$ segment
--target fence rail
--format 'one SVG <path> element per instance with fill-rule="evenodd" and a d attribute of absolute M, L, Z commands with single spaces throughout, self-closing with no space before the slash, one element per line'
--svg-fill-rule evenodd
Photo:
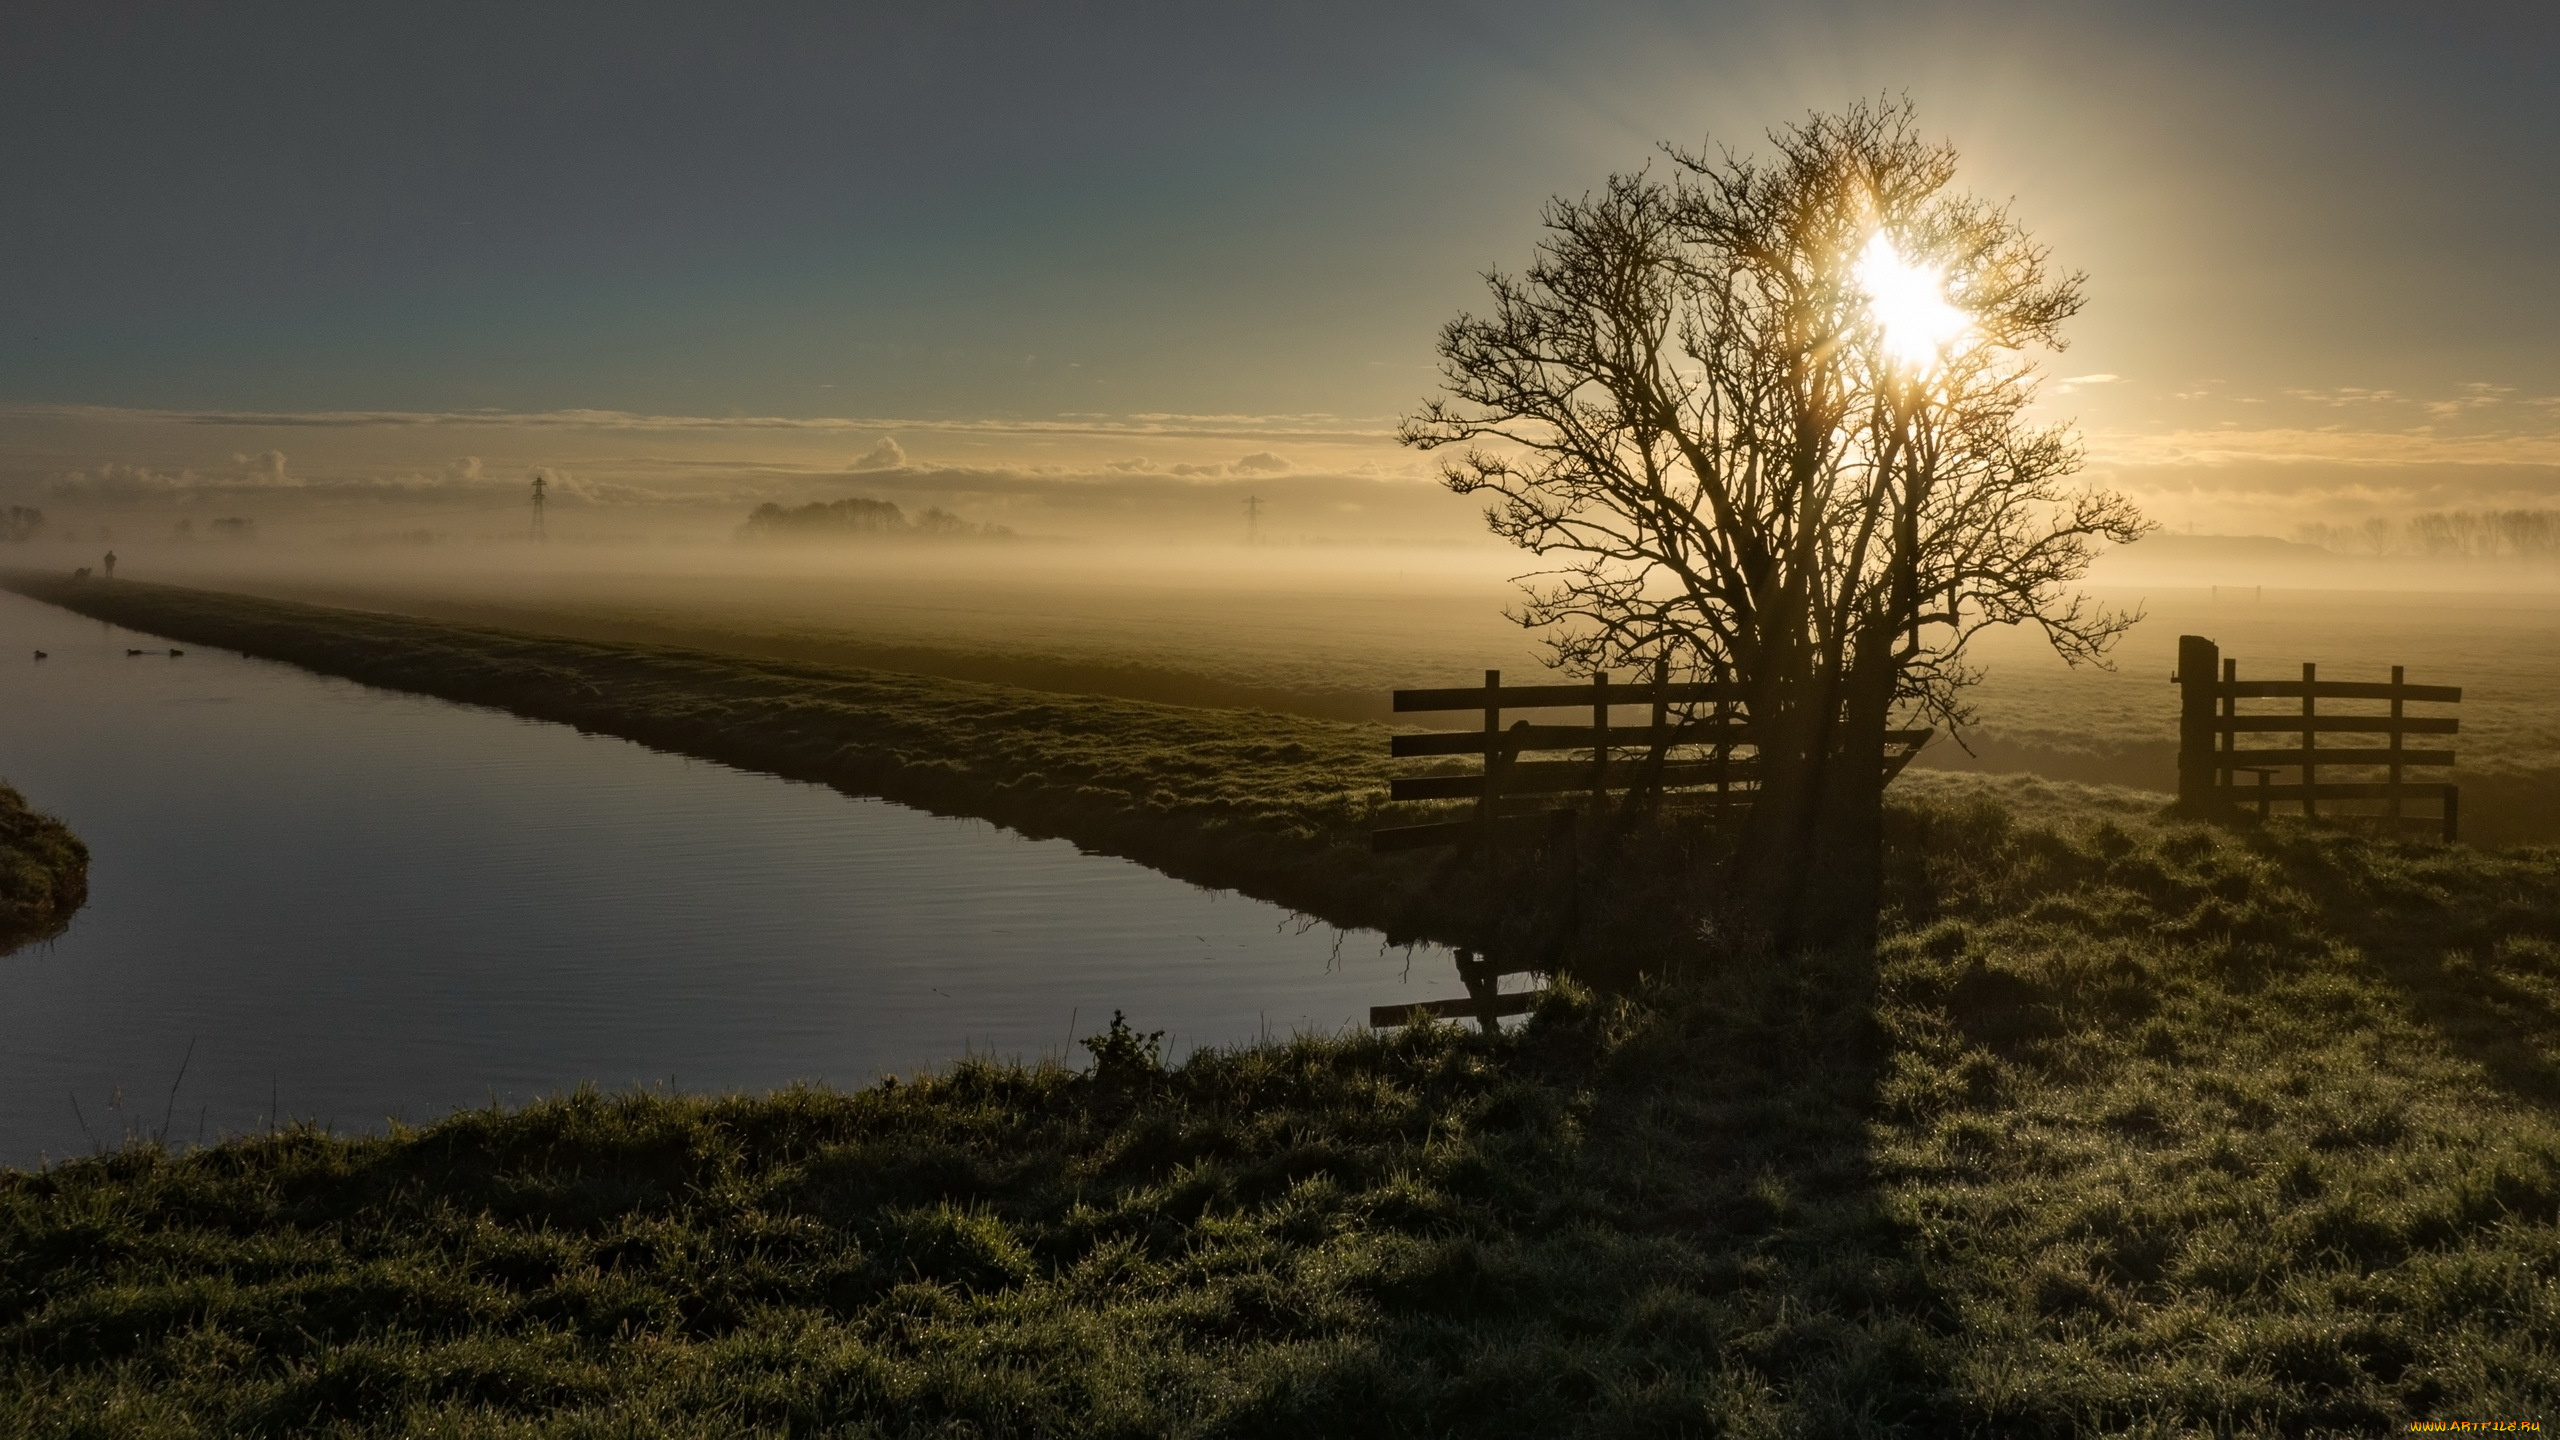
<path fill-rule="evenodd" d="M 1649 748 L 1655 745 L 1748 745 L 1749 728 L 1738 721 L 1626 726 L 1536 724 L 1516 720 L 1505 730 L 1409 733 L 1391 736 L 1391 755 L 1399 757 L 1482 754 L 1492 750 L 1507 753 L 1550 750 L 1589 750 L 1601 743 L 1613 748 Z"/>
<path fill-rule="evenodd" d="M 1483 686 L 1395 690 L 1392 707 L 1400 714 L 1475 712 L 1483 717 L 1480 729 L 1393 735 L 1389 753 L 1400 758 L 1479 757 L 1482 765 L 1475 773 L 1403 777 L 1391 781 L 1392 800 L 1472 800 L 1475 814 L 1469 818 L 1373 830 L 1373 850 L 1397 852 L 1448 846 L 1544 842 L 1562 847 L 1571 869 L 1575 810 L 1506 807 L 1503 802 L 1581 793 L 1603 800 L 1611 790 L 1711 791 L 1717 803 L 1757 789 L 1761 768 L 1751 728 L 1740 711 L 1745 689 L 1730 681 L 1671 682 L 1659 666 L 1650 682 L 1617 682 L 1603 672 L 1586 685 L 1502 686 L 1499 670 L 1487 670 Z M 1457 960 L 1467 997 L 1372 1007 L 1370 1024 L 1381 1027 L 1472 1016 L 1490 1030 L 1501 1016 L 1527 1013 L 1544 991 L 1498 992 L 1498 977 L 1523 971 L 1461 950 Z M 1889 782 L 1934 734 L 1929 728 L 1888 731 L 1879 761 Z M 1505 711 L 1549 711 L 1590 706 L 1589 723 L 1504 722 Z M 1640 723 L 1614 724 L 1613 709 L 1642 708 L 1647 718 Z M 1561 751 L 1578 753 L 1574 759 L 1522 759 Z M 1673 707 L 1709 707 L 1704 714 L 1675 715 Z"/>
<path fill-rule="evenodd" d="M 2406 717 L 2317 715 L 2307 714 L 2299 716 L 2275 715 L 2224 716 L 2218 719 L 2215 729 L 2219 734 L 2289 732 L 2429 734 L 2456 734 L 2459 720 L 2448 717 Z"/>
<path fill-rule="evenodd" d="M 2199 814 L 2252 805 L 2264 817 L 2277 804 L 2298 805 L 2304 815 L 2319 815 L 2321 802 L 2382 803 L 2386 820 L 2436 819 L 2447 843 L 2459 838 L 2459 787 L 2436 780 L 2412 780 L 2410 770 L 2442 770 L 2456 764 L 2452 749 L 2408 749 L 2404 737 L 2459 734 L 2457 717 L 2407 715 L 2411 703 L 2447 705 L 2461 701 L 2461 687 L 2408 684 L 2403 667 L 2392 667 L 2390 682 L 2320 680 L 2315 663 L 2304 663 L 2299 680 L 2240 680 L 2236 661 L 2222 659 L 2217 645 L 2202 636 L 2182 636 L 2175 682 L 2181 687 L 2179 774 L 2181 803 Z M 2387 713 L 2320 713 L 2323 701 L 2387 702 Z M 2299 713 L 2239 713 L 2239 701 L 2299 700 Z M 2384 745 L 2321 746 L 2322 735 L 2386 736 Z M 2299 736 L 2298 746 L 2242 748 L 2242 736 Z M 2383 771 L 2380 778 L 2322 779 L 2323 770 Z M 2437 808 L 2434 817 L 2407 815 L 2412 802 Z M 2298 780 L 2278 784 L 2272 777 L 2285 769 L 2298 772 Z"/>
<path fill-rule="evenodd" d="M 1493 706 L 1510 709 L 1561 708 L 1590 704 L 1633 705 L 1739 702 L 1745 698 L 1744 686 L 1732 681 L 1680 682 L 1610 682 L 1604 673 L 1591 684 L 1500 687 L 1498 671 L 1488 671 L 1484 687 L 1404 689 L 1393 692 L 1393 709 L 1399 713 L 1481 710 Z"/>
<path fill-rule="evenodd" d="M 1478 773 L 1406 777 L 1390 782 L 1393 800 L 1475 799 L 1478 813 L 1470 820 L 1384 828 L 1372 833 L 1373 848 L 1383 852 L 1541 836 L 1570 823 L 1568 810 L 1520 811 L 1502 801 L 1578 793 L 1604 795 L 1613 790 L 1714 791 L 1719 801 L 1757 790 L 1761 769 L 1752 729 L 1739 710 L 1744 687 L 1727 680 L 1672 682 L 1660 667 L 1651 681 L 1629 683 L 1599 674 L 1589 684 L 1502 686 L 1499 670 L 1487 670 L 1482 686 L 1397 690 L 1393 708 L 1402 713 L 1473 711 L 1483 716 L 1481 729 L 1403 734 L 1390 737 L 1390 754 L 1399 758 L 1482 757 Z M 1889 781 L 1934 734 L 1926 728 L 1889 731 L 1879 761 Z M 1588 723 L 1504 721 L 1506 711 L 1548 711 L 1589 705 Z M 1624 706 L 1645 711 L 1643 722 L 1613 724 L 1612 712 Z M 1534 760 L 1521 757 L 1560 751 L 1580 752 L 1572 760 Z M 1712 706 L 1706 714 L 1675 715 L 1674 707 Z"/>
<path fill-rule="evenodd" d="M 2446 767 L 2455 764 L 2454 752 L 2447 750 L 2413 750 L 2382 748 L 2315 747 L 2283 750 L 2263 749 L 2233 749 L 2216 751 L 2214 762 L 2216 769 L 2224 772 L 2272 767 L 2289 768 L 2306 764 L 2321 765 L 2371 766 L 2395 764 L 2420 767 Z"/>
<path fill-rule="evenodd" d="M 2236 681 L 2217 682 L 2221 693 L 2234 698 L 2294 698 L 2308 696 L 2316 698 L 2392 700 L 2454 704 L 2462 698 L 2460 686 L 2423 686 L 2394 682 L 2351 682 L 2304 680 L 2282 681 Z"/>

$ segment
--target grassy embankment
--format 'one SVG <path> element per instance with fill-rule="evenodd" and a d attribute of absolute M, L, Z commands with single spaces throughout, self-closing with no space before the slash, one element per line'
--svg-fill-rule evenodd
<path fill-rule="evenodd" d="M 31 809 L 15 789 L 0 781 L 0 955 L 60 932 L 86 899 L 88 853 L 84 843 L 56 819 Z"/>
<path fill-rule="evenodd" d="M 1889 937 L 1874 961 L 1732 967 L 1640 1004 L 1564 995 L 1516 1036 L 1437 1030 L 1204 1054 L 1166 1074 L 1130 1045 L 1093 1075 L 970 1063 L 918 1084 L 730 1099 L 580 1096 L 366 1140 L 287 1131 L 180 1156 L 143 1148 L 0 1179 L 0 1429 L 10 1433 L 1303 1435 L 2373 1433 L 2416 1417 L 2560 1420 L 2560 856 L 2387 845 L 2287 824 L 2240 834 L 2130 820 L 2029 827 L 1982 798 L 1897 807 Z"/>
<path fill-rule="evenodd" d="M 1367 852 L 1366 833 L 1391 774 L 1384 728 L 1260 712 L 1194 708 L 641 644 L 590 642 L 125 581 L 110 583 L 10 572 L 8 588 L 120 625 L 197 644 L 230 648 L 385 687 L 497 707 L 678 752 L 1070 839 L 1090 849 L 1134 858 L 1186 880 L 1238 890 L 1347 925 L 1377 926 L 1399 935 L 1446 932 L 1464 923 L 1433 884 L 1437 856 L 1382 863 Z"/>
<path fill-rule="evenodd" d="M 612 643 L 637 643 L 1181 705 L 1261 709 L 1322 719 L 1386 722 L 1394 686 L 1462 682 L 1482 667 L 1534 668 L 1535 646 L 1499 613 L 1510 592 L 1497 576 L 1358 575 L 1167 568 L 1168 556 L 1148 553 L 1120 566 L 1043 564 L 1028 556 L 1020 566 L 869 564 L 816 573 L 689 572 L 636 559 L 628 570 L 565 569 L 535 573 L 454 567 L 361 574 L 277 566 L 169 577 L 200 588 Z"/>

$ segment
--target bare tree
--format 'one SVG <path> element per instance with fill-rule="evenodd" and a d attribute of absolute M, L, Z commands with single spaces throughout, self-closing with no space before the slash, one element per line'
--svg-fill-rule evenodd
<path fill-rule="evenodd" d="M 1491 528 L 1555 565 L 1528 577 L 1518 621 L 1546 632 L 1559 664 L 1586 669 L 1655 663 L 1740 681 L 1762 781 L 1728 871 L 1729 913 L 1781 945 L 1871 938 L 1881 874 L 1882 748 L 1896 714 L 1959 728 L 1978 672 L 1964 656 L 1987 625 L 2034 625 L 2069 662 L 2097 661 L 2136 617 L 2096 606 L 2071 588 L 2104 542 L 2130 542 L 2146 527 L 2120 495 L 2066 485 L 2080 454 L 2067 430 L 2028 424 L 2037 350 L 2061 347 L 2060 325 L 2081 305 L 2080 276 L 2062 273 L 2004 210 L 1953 192 L 1954 151 L 1919 138 L 1908 104 L 1857 107 L 1773 133 L 1769 159 L 1668 152 L 1667 174 L 1615 175 L 1598 195 L 1551 202 L 1537 259 L 1523 276 L 1490 275 L 1491 312 L 1450 322 L 1439 343 L 1446 394 L 1406 419 L 1403 440 L 1420 448 L 1463 447 L 1442 469 L 1453 490 L 1488 496 Z"/>

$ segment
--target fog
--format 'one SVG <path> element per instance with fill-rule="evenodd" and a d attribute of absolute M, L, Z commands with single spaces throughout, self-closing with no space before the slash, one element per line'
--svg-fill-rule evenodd
<path fill-rule="evenodd" d="M 1396 445 L 1391 417 L 1150 415 L 999 422 L 898 422 L 642 415 L 617 412 L 269 414 L 49 409 L 0 416 L 0 505 L 19 507 L 0 564 L 70 571 L 116 551 L 120 575 L 603 640 L 662 643 L 1129 698 L 1385 721 L 1392 688 L 1539 671 L 1543 647 L 1503 615 L 1537 561 L 1487 535 L 1478 504 L 1437 484 L 1428 457 Z M 2471 686 L 2475 760 L 2538 771 L 2560 754 L 2538 713 L 2541 657 L 2560 653 L 2560 558 L 2548 467 L 2343 467 L 2184 455 L 2149 466 L 2093 443 L 2088 477 L 2126 490 L 2163 528 L 2100 559 L 2086 583 L 2104 601 L 2145 613 L 2107 669 L 2063 667 L 2031 632 L 1986 635 L 1972 731 L 1933 744 L 1922 764 L 2018 769 L 2158 787 L 2174 708 L 2165 680 L 2178 633 L 2207 633 L 2255 667 L 2317 662 L 2338 674 L 2408 665 L 2427 682 Z"/>
<path fill-rule="evenodd" d="M 151 503 L 47 505 L 40 530 L 0 549 L 0 564 L 66 570 L 118 553 L 119 575 L 602 639 L 669 643 L 1186 703 L 1248 705 L 1343 719 L 1385 719 L 1392 687 L 1538 670 L 1542 647 L 1503 615 L 1536 559 L 1486 538 L 1472 504 L 1427 483 L 1295 479 L 1272 485 L 1257 521 L 1226 482 L 1170 481 L 1202 491 L 1158 512 L 1121 518 L 1095 502 L 1076 531 L 1056 505 L 1004 536 L 904 534 L 777 539 L 743 536 L 744 504 L 548 502 L 539 539 L 526 493 L 421 502 L 325 494 L 162 498 Z M 1988 675 L 1976 698 L 1989 751 L 2062 729 L 2129 739 L 2168 732 L 2173 706 L 2164 680 L 2177 633 L 2194 628 L 2245 652 L 2248 629 L 2278 615 L 2290 649 L 2266 663 L 2419 667 L 2432 682 L 2474 685 L 2493 704 L 2503 678 L 2560 649 L 2560 568 L 2538 559 L 2347 553 L 2280 537 L 2163 533 L 2102 557 L 2088 583 L 2100 598 L 2147 614 L 2118 652 L 2116 672 L 2065 669 L 2031 633 L 1994 633 L 1977 646 Z M 816 486 L 814 495 L 852 496 L 953 501 L 958 518 L 980 526 L 1006 522 L 904 476 L 905 484 Z M 1313 499 L 1356 484 L 1396 493 L 1368 534 Z M 1931 763 L 1981 764 L 1942 743 Z M 2108 718 L 2085 725 L 2048 719 L 2080 710 Z"/>

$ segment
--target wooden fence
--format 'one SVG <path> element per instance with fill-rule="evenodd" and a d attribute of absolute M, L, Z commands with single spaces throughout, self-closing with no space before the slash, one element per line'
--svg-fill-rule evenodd
<path fill-rule="evenodd" d="M 1502 686 L 1499 670 L 1487 670 L 1483 686 L 1394 691 L 1396 713 L 1480 712 L 1481 729 L 1400 734 L 1390 739 L 1396 757 L 1482 756 L 1476 773 L 1396 778 L 1390 794 L 1394 800 L 1472 799 L 1476 812 L 1468 819 L 1381 829 L 1372 833 L 1373 847 L 1382 852 L 1542 838 L 1571 844 L 1575 811 L 1546 803 L 1559 795 L 1580 794 L 1603 800 L 1612 789 L 1683 792 L 1719 806 L 1757 790 L 1760 766 L 1749 725 L 1741 716 L 1742 686 L 1728 681 L 1672 682 L 1658 669 L 1650 682 L 1620 683 L 1601 672 L 1589 684 Z M 1544 991 L 1499 992 L 1499 977 L 1536 969 L 1460 949 L 1456 961 L 1466 997 L 1372 1007 L 1371 1026 L 1398 1026 L 1426 1019 L 1474 1017 L 1490 1032 L 1501 1016 L 1527 1013 Z M 1925 728 L 1889 731 L 1881 761 L 1887 781 L 1905 767 L 1934 732 Z M 1505 711 L 1549 711 L 1588 707 L 1589 723 L 1504 723 Z M 1640 708 L 1648 717 L 1640 724 L 1614 724 L 1614 709 Z M 1572 752 L 1572 759 L 1530 760 L 1523 755 Z"/>
<path fill-rule="evenodd" d="M 1487 670 L 1482 687 L 1397 690 L 1392 704 L 1396 713 L 1478 712 L 1482 729 L 1395 735 L 1390 750 L 1396 757 L 1483 756 L 1477 773 L 1399 778 L 1391 783 L 1394 800 L 1474 799 L 1476 813 L 1469 819 L 1373 831 L 1373 848 L 1383 852 L 1457 844 L 1490 844 L 1505 838 L 1556 833 L 1570 823 L 1572 810 L 1537 806 L 1541 798 L 1576 792 L 1600 797 L 1615 789 L 1695 792 L 1721 803 L 1758 788 L 1759 762 L 1749 726 L 1740 713 L 1743 687 L 1731 681 L 1671 682 L 1658 671 L 1649 682 L 1621 683 L 1602 672 L 1587 684 L 1502 686 L 1499 670 Z M 1924 728 L 1888 732 L 1882 762 L 1889 781 L 1934 733 Z M 1564 709 L 1589 707 L 1590 723 L 1536 724 L 1524 718 L 1504 726 L 1504 711 Z M 1633 726 L 1612 723 L 1613 709 L 1643 708 L 1649 719 Z M 1529 760 L 1525 754 L 1579 751 L 1568 760 Z"/>
<path fill-rule="evenodd" d="M 2223 660 L 2213 640 L 2182 635 L 2175 681 L 2181 688 L 2179 792 L 2182 805 L 2196 813 L 2221 813 L 2252 805 L 2264 817 L 2277 805 L 2296 805 L 2304 815 L 2320 816 L 2324 802 L 2378 806 L 2387 822 L 2436 819 L 2446 842 L 2459 838 L 2459 789 L 2451 783 L 2410 780 L 2411 771 L 2442 773 L 2456 762 L 2452 749 L 2411 749 L 2404 743 L 2409 736 L 2450 736 L 2458 732 L 2458 719 L 2448 715 L 2409 715 L 2408 704 L 2454 704 L 2462 698 L 2460 687 L 2407 685 L 2402 667 L 2393 666 L 2389 683 L 2318 680 L 2315 664 L 2303 663 L 2299 680 L 2240 680 L 2235 661 Z M 2298 699 L 2299 713 L 2240 713 L 2241 700 Z M 2343 713 L 2318 709 L 2320 700 L 2388 702 L 2387 712 Z M 2321 735 L 2384 736 L 2385 744 L 2321 745 Z M 2280 738 L 2288 743 L 2279 749 L 2260 740 L 2242 749 L 2242 736 Z M 2434 816 L 2408 814 L 2412 802 L 2436 809 Z M 2299 780 L 2274 784 L 2275 775 L 2296 770 Z M 2321 778 L 2344 769 L 2362 778 Z"/>

